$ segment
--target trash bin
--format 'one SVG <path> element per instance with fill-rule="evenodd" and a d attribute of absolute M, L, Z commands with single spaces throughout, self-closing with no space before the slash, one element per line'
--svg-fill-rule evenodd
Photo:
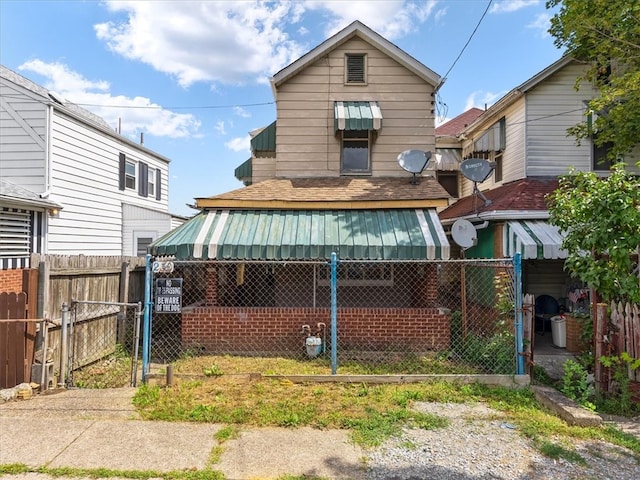
<path fill-rule="evenodd" d="M 551 318 L 550 321 L 551 321 L 552 339 L 554 346 L 561 348 L 566 348 L 566 321 L 564 316 L 559 315 Z"/>

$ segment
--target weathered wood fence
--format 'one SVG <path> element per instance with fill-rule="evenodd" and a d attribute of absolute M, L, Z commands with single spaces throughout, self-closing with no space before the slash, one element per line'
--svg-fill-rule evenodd
<path fill-rule="evenodd" d="M 61 324 L 63 303 L 71 307 L 72 301 L 89 301 L 111 303 L 141 302 L 144 298 L 145 257 L 65 255 L 52 255 L 32 254 L 30 264 L 38 269 L 38 309 L 42 316 L 49 318 L 57 325 L 48 329 L 47 343 L 52 351 L 52 360 L 54 365 L 61 365 Z M 81 318 L 75 318 L 73 344 L 71 350 L 74 355 L 71 363 L 76 367 L 85 365 L 115 350 L 117 339 L 115 334 L 108 338 L 113 339 L 110 351 L 105 350 L 104 332 L 114 330 L 117 320 L 118 308 L 111 307 L 107 309 L 95 309 L 83 312 Z"/>
<path fill-rule="evenodd" d="M 610 322 L 612 329 L 612 341 L 615 355 L 626 351 L 631 357 L 636 359 L 640 358 L 640 306 L 627 303 L 626 304 L 611 302 Z M 629 369 L 629 379 L 640 383 L 640 369 L 633 370 Z"/>

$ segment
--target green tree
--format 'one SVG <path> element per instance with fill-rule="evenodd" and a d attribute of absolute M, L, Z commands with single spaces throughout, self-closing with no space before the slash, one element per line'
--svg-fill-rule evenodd
<path fill-rule="evenodd" d="M 563 247 L 567 249 L 568 255 L 565 265 L 570 272 L 597 290 L 604 300 L 621 300 L 640 303 L 640 279 L 635 269 L 633 253 L 640 247 L 640 179 L 627 172 L 622 164 L 613 165 L 611 175 L 603 179 L 592 172 L 573 172 L 559 179 L 559 188 L 547 197 L 550 216 L 550 222 L 565 233 Z"/>
<path fill-rule="evenodd" d="M 546 9 L 560 7 L 558 12 L 551 18 L 550 34 L 555 37 L 554 44 L 576 59 L 589 65 L 583 78 L 592 81 L 600 88 L 601 96 L 588 104 L 590 112 L 597 113 L 595 122 L 591 124 L 588 119 L 568 131 L 579 140 L 590 137 L 597 132 L 593 138 L 596 145 L 600 146 L 610 142 L 613 146 L 608 155 L 614 160 L 629 155 L 640 138 L 640 0 L 547 0 Z M 581 81 L 582 77 L 577 79 L 576 86 Z"/>

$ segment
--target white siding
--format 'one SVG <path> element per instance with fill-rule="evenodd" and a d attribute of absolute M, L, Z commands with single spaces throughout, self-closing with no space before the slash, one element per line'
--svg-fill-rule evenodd
<path fill-rule="evenodd" d="M 46 172 L 45 167 L 46 147 L 47 106 L 34 98 L 33 94 L 28 95 L 24 90 L 0 77 L 0 174 L 5 180 L 28 189 L 36 193 L 43 193 L 46 189 Z"/>
<path fill-rule="evenodd" d="M 583 141 L 581 146 L 577 146 L 575 138 L 567 135 L 567 129 L 584 120 L 584 104 L 595 96 L 597 92 L 590 83 L 583 82 L 580 89 L 576 91 L 574 87 L 576 79 L 585 69 L 582 65 L 570 64 L 543 81 L 527 93 L 527 176 L 554 176 L 566 174 L 571 166 L 583 171 L 591 171 L 591 145 L 589 141 Z"/>
<path fill-rule="evenodd" d="M 123 255 L 128 256 L 136 256 L 137 237 L 148 237 L 154 240 L 158 238 L 171 230 L 172 226 L 172 218 L 168 213 L 151 210 L 126 203 L 122 205 L 123 221 L 122 225 L 123 247 Z"/>
<path fill-rule="evenodd" d="M 329 53 L 326 57 L 312 65 L 286 82 L 278 88 L 277 149 L 276 177 L 314 176 L 340 176 L 340 141 L 334 130 L 334 101 L 378 101 L 383 115 L 382 127 L 372 145 L 371 152 L 372 176 L 404 176 L 409 175 L 398 166 L 396 159 L 400 152 L 411 149 L 435 150 L 433 87 L 383 53 L 362 40 L 355 38 Z M 367 53 L 367 85 L 344 85 L 344 58 L 347 53 Z M 267 169 L 254 171 L 254 175 L 261 176 L 268 173 Z"/>
<path fill-rule="evenodd" d="M 62 254 L 121 255 L 128 240 L 122 238 L 123 219 L 122 202 L 168 213 L 168 165 L 166 161 L 90 126 L 84 124 L 73 118 L 56 111 L 52 119 L 51 160 L 51 199 L 61 204 L 63 208 L 58 217 L 50 220 L 48 253 Z M 145 162 L 152 168 L 162 170 L 162 198 L 158 201 L 155 196 L 139 197 L 137 190 L 119 190 L 119 153 L 123 153 L 134 162 Z M 170 221 L 167 213 L 165 232 L 170 228 Z"/>

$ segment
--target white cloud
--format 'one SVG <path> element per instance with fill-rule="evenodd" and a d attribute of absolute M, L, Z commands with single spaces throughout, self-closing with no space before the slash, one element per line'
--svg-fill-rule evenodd
<path fill-rule="evenodd" d="M 499 99 L 503 97 L 507 92 L 496 92 L 498 93 L 491 92 L 475 91 L 470 94 L 467 98 L 465 106 L 463 111 L 467 111 L 469 109 L 474 107 L 484 109 L 489 107 Z"/>
<path fill-rule="evenodd" d="M 214 126 L 214 130 L 219 134 L 222 135 L 226 135 L 225 122 L 221 120 L 218 120 Z"/>
<path fill-rule="evenodd" d="M 37 73 L 45 78 L 44 87 L 55 92 L 70 102 L 77 104 L 101 117 L 115 129 L 120 124 L 122 134 L 133 139 L 141 133 L 149 134 L 160 137 L 169 137 L 174 138 L 196 136 L 201 123 L 191 114 L 181 114 L 169 111 L 154 103 L 148 98 L 139 96 L 133 97 L 128 97 L 121 95 L 113 95 L 110 91 L 110 84 L 105 81 L 91 81 L 60 63 L 48 63 L 35 59 L 22 64 L 19 69 Z"/>
<path fill-rule="evenodd" d="M 234 114 L 242 118 L 250 118 L 251 114 L 243 108 L 239 106 L 234 106 L 233 108 Z"/>
<path fill-rule="evenodd" d="M 318 10 L 331 15 L 332 19 L 329 23 L 325 32 L 326 36 L 332 35 L 357 19 L 387 39 L 392 40 L 416 31 L 418 24 L 429 18 L 439 0 L 420 0 L 416 1 L 396 0 L 381 0 L 377 1 L 363 0 L 354 0 L 347 2 L 341 2 L 333 0 L 310 0 L 305 2 L 306 7 L 311 10 Z"/>
<path fill-rule="evenodd" d="M 227 149 L 237 152 L 247 151 L 245 152 L 250 152 L 250 142 L 251 138 L 248 134 L 244 137 L 237 137 L 232 139 L 224 144 Z"/>
<path fill-rule="evenodd" d="M 517 11 L 530 6 L 534 6 L 539 4 L 541 0 L 501 0 L 493 3 L 489 11 L 491 13 L 508 13 Z"/>
<path fill-rule="evenodd" d="M 244 1 L 240 2 L 176 2 L 108 1 L 107 6 L 114 13 L 126 13 L 126 20 L 119 22 L 111 21 L 94 25 L 97 37 L 107 43 L 110 49 L 126 58 L 149 64 L 156 70 L 175 76 L 181 86 L 186 87 L 201 81 L 237 85 L 252 81 L 265 82 L 267 77 L 303 54 L 305 49 L 291 39 L 284 30 L 285 25 L 297 22 L 302 12 L 299 3 L 286 1 L 274 2 Z"/>
<path fill-rule="evenodd" d="M 530 28 L 539 32 L 541 38 L 545 38 L 550 36 L 549 32 L 551 15 L 547 13 L 539 13 L 532 22 L 526 25 L 527 28 Z"/>

